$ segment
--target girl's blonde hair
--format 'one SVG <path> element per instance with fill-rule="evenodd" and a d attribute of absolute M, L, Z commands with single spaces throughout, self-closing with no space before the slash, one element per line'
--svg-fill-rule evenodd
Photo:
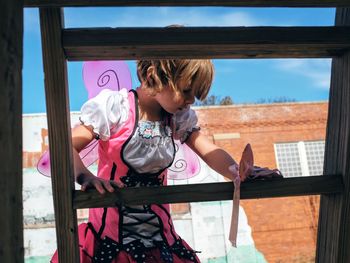
<path fill-rule="evenodd" d="M 197 99 L 201 100 L 205 99 L 210 89 L 213 80 L 214 72 L 214 68 L 212 62 L 209 60 L 199 60 L 177 59 L 172 60 L 143 60 L 137 61 L 137 72 L 138 78 L 144 87 L 149 88 L 155 94 L 161 91 L 165 87 L 169 87 L 178 92 L 182 92 L 182 89 L 190 87 L 194 90 L 194 94 Z M 182 87 L 178 86 L 181 81 Z"/>

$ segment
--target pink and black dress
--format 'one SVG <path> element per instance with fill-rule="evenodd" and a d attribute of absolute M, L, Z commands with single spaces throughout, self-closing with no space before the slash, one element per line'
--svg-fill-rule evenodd
<path fill-rule="evenodd" d="M 99 95 L 85 103 L 82 108 L 81 122 L 85 125 L 94 127 L 94 131 L 99 137 L 99 153 L 98 176 L 108 180 L 121 181 L 128 187 L 167 185 L 167 168 L 172 164 L 175 154 L 174 135 L 183 142 L 191 132 L 197 129 L 197 118 L 193 110 L 187 109 L 172 116 L 172 125 L 170 125 L 169 119 L 162 121 L 146 121 L 138 119 L 138 111 L 137 94 L 134 90 L 129 92 L 125 90 L 117 91 L 103 90 Z M 144 263 L 200 262 L 195 253 L 176 233 L 170 214 L 168 204 L 160 205 L 134 205 L 130 206 L 120 205 L 116 207 L 89 209 L 89 222 L 79 225 L 79 235 L 80 257 L 82 263 L 122 263 L 127 262 Z M 58 262 L 57 251 L 50 262 Z"/>

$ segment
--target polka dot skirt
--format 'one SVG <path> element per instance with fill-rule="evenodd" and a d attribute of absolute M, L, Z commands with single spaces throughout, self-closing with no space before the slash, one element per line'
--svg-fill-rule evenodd
<path fill-rule="evenodd" d="M 159 262 L 169 263 L 184 262 L 191 262 L 198 263 L 199 261 L 195 254 L 197 252 L 186 248 L 181 239 L 178 239 L 173 245 L 169 247 L 166 243 L 162 242 L 156 242 L 156 248 L 147 248 L 138 240 L 129 243 L 124 245 L 119 244 L 113 240 L 107 237 L 105 237 L 101 242 L 93 258 L 93 263 L 112 263 L 115 258 L 116 258 L 120 252 L 125 252 L 131 256 L 136 263 Z M 153 256 L 149 252 L 154 249 L 158 249 L 160 261 L 156 261 L 152 260 Z M 182 261 L 174 260 L 174 257 L 178 259 L 183 259 Z"/>

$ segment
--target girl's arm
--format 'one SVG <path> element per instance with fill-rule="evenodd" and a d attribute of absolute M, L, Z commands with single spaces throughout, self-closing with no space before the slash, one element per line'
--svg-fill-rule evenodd
<path fill-rule="evenodd" d="M 83 163 L 78 153 L 91 142 L 95 137 L 93 132 L 92 127 L 88 127 L 83 125 L 80 125 L 72 129 L 72 142 L 73 148 L 74 168 L 74 172 L 76 181 L 81 185 L 81 190 L 84 191 L 88 188 L 95 188 L 99 193 L 103 194 L 107 190 L 109 193 L 114 191 L 112 184 L 119 187 L 122 187 L 122 185 L 116 185 L 116 182 L 112 182 L 97 177 L 88 170 Z"/>
<path fill-rule="evenodd" d="M 227 179 L 232 180 L 235 172 L 230 171 L 229 168 L 231 165 L 235 165 L 238 167 L 234 159 L 225 151 L 211 142 L 208 138 L 199 131 L 193 131 L 189 137 L 186 142 L 186 144 L 214 170 L 222 175 Z M 236 174 L 238 177 L 238 169 L 237 170 Z"/>

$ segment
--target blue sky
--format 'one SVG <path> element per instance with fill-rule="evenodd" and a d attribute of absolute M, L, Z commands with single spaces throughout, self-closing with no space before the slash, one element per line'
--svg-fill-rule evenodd
<path fill-rule="evenodd" d="M 65 8 L 65 27 L 117 27 L 140 26 L 161 27 L 173 24 L 181 24 L 187 26 L 330 26 L 334 24 L 335 9 L 329 8 L 313 8 L 223 8 L 203 7 L 199 8 L 181 7 L 163 7 L 149 8 Z M 214 60 L 216 76 L 210 93 L 220 97 L 231 96 L 235 103 L 253 103 L 263 99 L 271 99 L 281 97 L 285 97 L 299 101 L 313 101 L 328 100 L 331 59 L 251 59 L 247 60 L 231 59 L 224 60 Z M 44 89 L 44 83 L 38 9 L 24 9 L 24 54 L 23 77 L 23 113 L 38 113 L 46 111 Z M 68 69 L 70 100 L 71 111 L 77 111 L 87 99 L 87 95 L 82 78 L 82 62 L 68 62 Z M 133 78 L 133 84 L 136 88 L 138 84 L 135 72 L 135 61 L 128 62 Z"/>

